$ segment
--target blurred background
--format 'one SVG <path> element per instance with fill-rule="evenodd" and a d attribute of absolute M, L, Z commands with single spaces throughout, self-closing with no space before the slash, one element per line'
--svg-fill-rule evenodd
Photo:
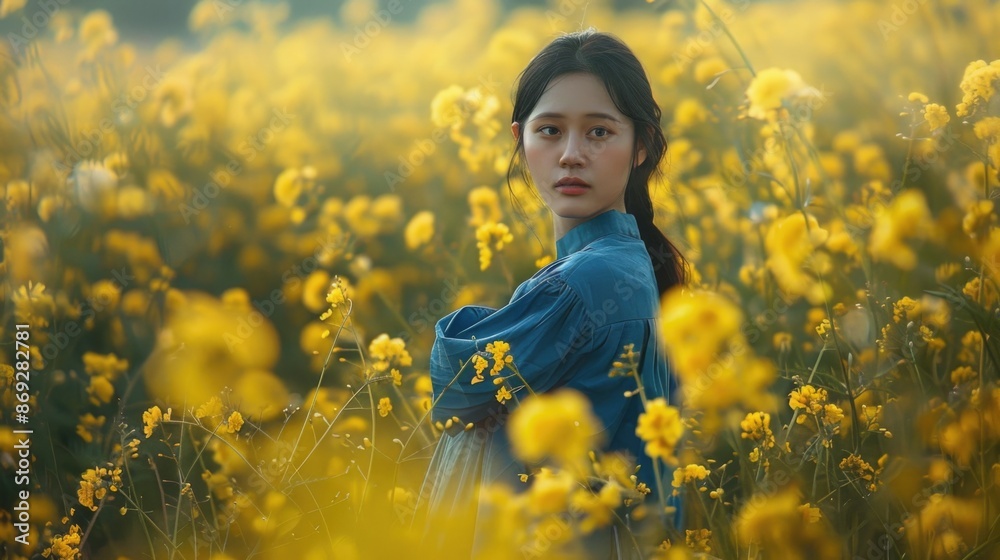
<path fill-rule="evenodd" d="M 721 557 L 841 557 L 870 549 L 880 555 L 953 558 L 992 553 L 999 486 L 1000 396 L 995 387 L 1000 231 L 995 217 L 1000 167 L 1000 3 L 991 0 L 351 1 L 344 2 L 0 0 L 0 508 L 31 490 L 30 545 L 15 540 L 17 511 L 0 509 L 0 537 L 10 558 L 370 557 L 414 551 L 419 535 L 410 529 L 436 438 L 462 424 L 433 426 L 428 368 L 435 322 L 461 305 L 503 306 L 519 284 L 556 257 L 551 218 L 530 185 L 515 175 L 509 181 L 511 97 L 518 72 L 559 34 L 593 27 L 624 39 L 642 63 L 660 108 L 668 145 L 662 176 L 651 183 L 657 224 L 693 265 L 685 295 L 664 299 L 660 341 L 677 368 L 685 392 L 684 437 L 663 459 L 677 469 L 663 492 L 679 491 L 692 503 L 680 532 L 662 526 L 643 544 L 648 555 L 715 553 Z M 497 557 L 537 542 L 541 512 L 572 510 L 591 527 L 642 491 L 622 475 L 615 504 L 590 495 L 570 499 L 570 485 L 529 502 L 509 501 L 506 519 L 524 519 L 527 525 L 498 525 Z M 30 484 L 16 480 L 15 428 L 33 426 Z M 31 394 L 29 422 L 17 419 L 18 394 Z M 18 331 L 31 332 L 27 359 L 14 346 Z M 576 532 L 562 530 L 548 545 L 572 545 Z M 724 359 L 738 343 L 753 350 L 737 360 Z M 595 460 L 593 477 L 619 480 Z M 27 392 L 14 373 L 31 367 Z"/>

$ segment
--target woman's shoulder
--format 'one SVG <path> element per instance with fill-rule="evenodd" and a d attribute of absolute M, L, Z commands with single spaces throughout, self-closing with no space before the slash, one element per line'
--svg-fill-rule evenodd
<path fill-rule="evenodd" d="M 640 307 L 650 307 L 655 303 L 657 294 L 656 281 L 648 255 L 641 241 L 634 243 L 604 238 L 555 263 L 543 278 L 537 279 L 574 291 L 588 307 L 600 308 L 610 301 L 630 301 Z"/>

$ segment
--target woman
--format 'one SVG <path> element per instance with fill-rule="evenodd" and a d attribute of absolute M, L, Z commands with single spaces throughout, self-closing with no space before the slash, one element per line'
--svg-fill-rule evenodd
<path fill-rule="evenodd" d="M 652 463 L 634 429 L 643 404 L 637 395 L 626 399 L 624 392 L 637 389 L 634 378 L 607 375 L 627 344 L 633 344 L 641 363 L 639 370 L 648 399 L 663 396 L 676 405 L 678 388 L 656 339 L 660 295 L 673 286 L 685 282 L 686 261 L 654 224 L 648 181 L 663 157 L 667 145 L 660 125 L 660 113 L 642 66 L 628 47 L 616 37 L 589 29 L 556 38 L 533 59 L 519 77 L 510 128 L 516 143 L 507 178 L 516 170 L 536 188 L 553 217 L 557 258 L 516 288 L 509 304 L 498 310 L 480 306 L 464 306 L 439 320 L 430 363 L 435 403 L 431 418 L 444 422 L 456 415 L 462 421 L 443 433 L 432 457 L 417 507 L 466 520 L 481 514 L 476 484 L 504 483 L 520 492 L 529 486 L 518 477 L 530 470 L 513 458 L 506 432 L 506 418 L 527 391 L 523 388 L 509 401 L 499 404 L 494 383 L 470 383 L 474 368 L 461 366 L 493 340 L 506 342 L 524 379 L 536 394 L 567 386 L 586 395 L 604 427 L 604 451 L 618 450 L 628 453 L 641 466 L 636 476 L 654 490 L 648 500 L 655 500 L 658 492 Z M 639 556 L 629 535 L 614 525 L 586 536 L 586 548 L 596 558 Z M 484 551 L 487 540 L 484 526 L 464 535 L 428 523 L 425 540 L 436 547 L 446 543 L 450 554 Z"/>

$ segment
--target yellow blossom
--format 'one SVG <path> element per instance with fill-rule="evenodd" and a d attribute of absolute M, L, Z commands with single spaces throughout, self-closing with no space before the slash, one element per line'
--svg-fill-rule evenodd
<path fill-rule="evenodd" d="M 962 101 L 956 107 L 956 116 L 965 117 L 974 113 L 977 109 L 990 101 L 996 91 L 996 84 L 1000 79 L 1000 58 L 988 64 L 983 60 L 971 61 L 965 69 L 960 85 L 963 95 Z"/>
<path fill-rule="evenodd" d="M 498 391 L 495 396 L 496 400 L 502 404 L 509 400 L 513 398 L 513 396 L 507 388 L 506 386 L 502 386 Z"/>
<path fill-rule="evenodd" d="M 685 484 L 694 482 L 706 479 L 710 473 L 708 469 L 701 465 L 695 464 L 688 464 L 687 466 L 675 469 L 673 475 L 672 486 L 679 489 Z M 675 490 L 673 495 L 677 495 L 678 492 Z"/>
<path fill-rule="evenodd" d="M 195 417 L 199 419 L 206 418 L 211 418 L 217 416 L 221 416 L 223 411 L 222 401 L 220 400 L 218 396 L 212 396 L 209 400 L 197 408 L 195 412 Z"/>
<path fill-rule="evenodd" d="M 468 223 L 471 227 L 478 228 L 488 223 L 498 223 L 502 217 L 502 213 L 499 204 L 499 198 L 495 189 L 487 186 L 480 186 L 470 191 L 467 198 L 471 213 Z"/>
<path fill-rule="evenodd" d="M 708 529 L 699 529 L 695 530 L 685 530 L 685 541 L 686 545 L 696 552 L 703 552 L 707 553 L 712 551 L 710 544 L 711 544 L 712 531 Z"/>
<path fill-rule="evenodd" d="M 805 296 L 812 304 L 817 304 L 828 298 L 831 292 L 827 284 L 817 279 L 816 275 L 828 272 L 822 265 L 822 260 L 816 259 L 820 254 L 819 249 L 827 240 L 829 236 L 828 231 L 820 227 L 815 217 L 811 215 L 803 216 L 803 212 L 796 212 L 776 222 L 768 229 L 765 239 L 765 247 L 767 251 L 766 265 L 781 288 L 787 293 Z M 810 268 L 815 271 L 810 275 Z"/>
<path fill-rule="evenodd" d="M 170 421 L 171 411 L 173 409 L 168 408 L 167 412 L 164 414 L 159 407 L 155 405 L 143 412 L 142 416 L 144 427 L 144 434 L 147 439 L 152 435 L 154 429 L 162 422 Z"/>
<path fill-rule="evenodd" d="M 82 534 L 81 527 L 74 523 L 65 534 L 57 535 L 52 536 L 49 546 L 43 551 L 42 556 L 46 558 L 52 557 L 58 560 L 75 560 L 80 557 L 80 549 Z"/>
<path fill-rule="evenodd" d="M 387 417 L 393 408 L 392 402 L 389 397 L 383 397 L 379 399 L 378 408 L 378 412 L 381 417 Z"/>
<path fill-rule="evenodd" d="M 476 231 L 477 246 L 480 252 L 480 270 L 485 270 L 490 266 L 494 252 L 503 250 L 505 244 L 513 241 L 513 235 L 509 232 L 509 228 L 504 223 L 497 223 L 489 222 L 478 227 Z"/>
<path fill-rule="evenodd" d="M 924 111 L 924 117 L 932 131 L 938 130 L 944 127 L 949 122 L 950 118 L 946 108 L 940 104 L 930 103 L 925 106 Z"/>
<path fill-rule="evenodd" d="M 819 407 L 826 398 L 826 391 L 823 389 L 816 389 L 810 385 L 806 385 L 800 389 L 794 390 L 790 395 L 789 404 L 792 410 L 802 409 L 809 413 L 814 413 L 818 412 Z M 819 401 L 817 404 L 813 401 Z"/>
<path fill-rule="evenodd" d="M 553 457 L 565 465 L 579 463 L 586 460 L 588 451 L 596 447 L 603 437 L 601 422 L 593 413 L 589 399 L 579 392 L 568 388 L 562 388 L 555 391 L 527 396 L 512 413 L 508 424 L 512 449 L 516 457 L 528 462 L 536 462 L 546 457 Z"/>
<path fill-rule="evenodd" d="M 969 203 L 966 208 L 966 213 L 962 221 L 962 230 L 972 238 L 977 238 L 983 236 L 987 233 L 989 227 L 997 221 L 994 211 L 994 204 L 992 200 L 987 199 L 985 200 L 980 200 Z"/>
<path fill-rule="evenodd" d="M 1000 117 L 994 117 L 986 117 L 976 122 L 973 129 L 976 136 L 980 139 L 989 142 L 997 142 L 1000 138 Z"/>
<path fill-rule="evenodd" d="M 671 463 L 675 462 L 674 449 L 684 432 L 684 426 L 678 409 L 668 404 L 664 398 L 658 397 L 647 402 L 646 410 L 639 417 L 636 429 L 636 435 L 646 442 L 645 451 L 650 457 L 659 458 Z"/>
<path fill-rule="evenodd" d="M 916 189 L 908 189 L 896 195 L 889 207 L 876 218 L 876 222 L 869 239 L 868 248 L 874 260 L 888 261 L 903 270 L 912 270 L 917 263 L 916 253 L 905 242 L 912 238 L 923 239 L 931 233 L 931 216 L 923 194 Z"/>
<path fill-rule="evenodd" d="M 746 96 L 749 103 L 747 115 L 753 118 L 765 120 L 774 116 L 774 110 L 781 107 L 783 100 L 801 96 L 808 97 L 818 96 L 819 92 L 807 85 L 795 70 L 775 68 L 771 67 L 758 72 L 751 82 L 746 91 Z"/>
<path fill-rule="evenodd" d="M 535 477 L 528 494 L 528 510 L 537 515 L 552 514 L 564 511 L 567 507 L 571 491 L 576 485 L 576 481 L 570 473 L 564 470 L 553 470 L 544 466 Z"/>
<path fill-rule="evenodd" d="M 373 339 L 369 346 L 369 353 L 373 360 L 372 369 L 377 373 L 385 372 L 393 366 L 410 366 L 412 363 L 412 358 L 405 347 L 405 341 L 401 338 L 397 337 L 391 338 L 384 333 Z"/>
<path fill-rule="evenodd" d="M 857 482 L 870 492 L 874 492 L 880 484 L 877 476 L 881 470 L 881 468 L 877 471 L 868 463 L 859 456 L 852 453 L 840 462 L 839 468 L 855 478 Z"/>
<path fill-rule="evenodd" d="M 761 443 L 764 449 L 771 449 L 775 444 L 774 435 L 770 428 L 770 414 L 763 412 L 753 412 L 747 414 L 740 424 L 742 431 L 741 438 Z"/>
<path fill-rule="evenodd" d="M 435 217 L 433 213 L 429 211 L 422 211 L 414 215 L 407 225 L 404 232 L 405 244 L 409 250 L 414 250 L 426 244 L 434 237 Z"/>
<path fill-rule="evenodd" d="M 233 411 L 228 418 L 226 422 L 226 431 L 231 434 L 239 432 L 242 427 L 244 423 L 244 419 L 241 413 L 237 411 Z"/>
<path fill-rule="evenodd" d="M 0 4 L 0 18 L 4 18 L 11 14 L 20 10 L 27 4 L 27 0 L 3 0 Z"/>

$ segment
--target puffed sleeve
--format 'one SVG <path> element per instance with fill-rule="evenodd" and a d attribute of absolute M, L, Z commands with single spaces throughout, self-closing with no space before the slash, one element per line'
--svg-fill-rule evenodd
<path fill-rule="evenodd" d="M 487 343 L 502 340 L 510 345 L 509 353 L 522 376 L 536 393 L 544 392 L 563 384 L 583 355 L 590 351 L 593 341 L 593 322 L 588 320 L 587 307 L 576 292 L 560 278 L 556 276 L 537 282 L 499 310 L 480 306 L 465 306 L 442 318 L 436 325 L 436 339 L 431 351 L 430 364 L 434 403 L 432 417 L 435 421 L 457 416 L 464 422 L 477 422 L 501 407 L 495 397 L 499 386 L 493 384 L 488 372 L 484 372 L 486 381 L 475 384 L 470 383 L 476 371 L 470 362 L 462 371 L 462 366 L 478 351 L 485 351 Z M 511 378 L 510 387 L 523 385 L 519 379 Z M 461 377 L 455 378 L 461 369 Z M 502 375 L 510 375 L 508 369 Z"/>

